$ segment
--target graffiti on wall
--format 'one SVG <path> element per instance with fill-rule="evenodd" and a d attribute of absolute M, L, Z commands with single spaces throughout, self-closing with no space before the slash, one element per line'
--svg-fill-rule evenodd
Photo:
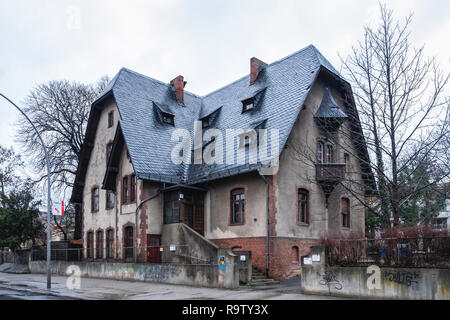
<path fill-rule="evenodd" d="M 408 286 L 410 286 L 414 283 L 418 284 L 419 275 L 420 274 L 416 272 L 400 271 L 393 272 L 391 271 L 386 271 L 385 274 L 385 279 L 390 280 L 388 281 L 394 282 Z"/>
<path fill-rule="evenodd" d="M 156 264 L 152 265 L 141 265 L 137 273 L 140 280 L 147 281 L 156 281 L 158 282 L 163 281 L 167 281 L 169 278 L 169 276 L 175 276 L 181 273 L 180 269 L 173 265 L 167 265 Z"/>
<path fill-rule="evenodd" d="M 334 286 L 334 289 L 339 290 L 341 290 L 343 287 L 339 280 L 338 281 L 337 277 L 334 272 L 330 270 L 326 270 L 324 274 L 322 276 L 321 274 L 317 272 L 318 276 L 323 278 L 319 281 L 319 284 L 324 286 L 328 286 L 328 287 L 330 291 L 331 286 Z"/>

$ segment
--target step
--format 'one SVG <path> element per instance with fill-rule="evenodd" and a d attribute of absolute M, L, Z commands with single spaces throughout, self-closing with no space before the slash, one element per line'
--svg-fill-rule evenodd
<path fill-rule="evenodd" d="M 265 279 L 266 279 L 268 278 L 264 275 L 255 275 L 253 274 L 252 276 L 252 280 Z"/>
<path fill-rule="evenodd" d="M 281 283 L 278 281 L 276 281 L 272 279 L 266 279 L 264 280 L 252 280 L 251 283 L 252 286 L 260 286 L 271 285 L 275 285 Z"/>

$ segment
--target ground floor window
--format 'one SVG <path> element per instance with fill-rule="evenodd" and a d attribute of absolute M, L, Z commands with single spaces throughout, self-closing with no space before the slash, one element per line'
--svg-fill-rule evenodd
<path fill-rule="evenodd" d="M 98 231 L 97 234 L 97 259 L 102 259 L 103 257 L 103 233 L 102 231 Z"/>
<path fill-rule="evenodd" d="M 87 258 L 92 259 L 93 257 L 93 232 L 88 232 L 87 235 Z"/>
<path fill-rule="evenodd" d="M 133 258 L 134 254 L 134 249 L 133 251 L 134 243 L 134 238 L 133 227 L 129 226 L 124 228 L 124 257 L 125 259 L 129 258 Z"/>
<path fill-rule="evenodd" d="M 108 229 L 110 230 L 107 230 L 106 239 L 106 250 L 107 258 L 113 258 L 114 256 L 113 250 L 114 246 L 114 232 L 112 229 Z"/>

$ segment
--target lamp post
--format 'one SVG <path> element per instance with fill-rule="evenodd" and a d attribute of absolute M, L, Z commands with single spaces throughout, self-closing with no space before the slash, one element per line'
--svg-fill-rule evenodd
<path fill-rule="evenodd" d="M 50 170 L 50 166 L 48 154 L 47 150 L 41 136 L 33 123 L 29 118 L 17 105 L 4 95 L 1 92 L 0 95 L 15 107 L 15 108 L 19 110 L 22 114 L 32 126 L 38 136 L 44 151 L 47 169 L 48 200 L 47 207 L 47 262 L 47 289 L 51 289 L 51 223 L 50 225 L 51 219 L 51 189 Z"/>

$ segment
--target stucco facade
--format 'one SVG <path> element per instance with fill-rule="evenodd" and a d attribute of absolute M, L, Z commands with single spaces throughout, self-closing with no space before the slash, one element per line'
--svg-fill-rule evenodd
<path fill-rule="evenodd" d="M 251 251 L 253 265 L 280 280 L 300 271 L 302 257 L 309 255 L 310 247 L 329 237 L 364 237 L 364 197 L 365 189 L 360 154 L 354 140 L 355 128 L 351 118 L 341 121 L 338 128 L 328 132 L 318 124 L 316 116 L 327 98 L 334 104 L 334 108 L 345 115 L 357 111 L 347 100 L 352 91 L 327 69 L 316 68 L 302 76 L 309 77 L 310 85 L 304 88 L 305 98 L 287 103 L 281 98 L 272 101 L 286 104 L 272 118 L 289 111 L 290 105 L 302 100 L 294 119 L 289 119 L 288 132 L 280 153 L 278 171 L 272 175 L 262 175 L 260 168 L 248 166 L 236 170 L 231 166 L 225 170 L 226 174 L 213 176 L 182 165 L 174 167 L 168 160 L 163 163 L 152 162 L 169 151 L 172 141 L 168 144 L 155 143 L 151 152 L 141 151 L 153 139 L 164 141 L 189 112 L 186 105 L 194 106 L 192 99 L 199 98 L 184 93 L 183 77 L 176 78 L 164 99 L 175 104 L 172 109 L 163 104 L 154 104 L 145 97 L 133 100 L 135 92 L 122 98 L 122 112 L 117 99 L 123 92 L 108 95 L 97 103 L 88 128 L 86 167 L 81 167 L 75 186 L 82 186 L 83 240 L 86 258 L 95 260 L 104 259 L 123 261 L 135 260 L 145 263 L 153 262 L 147 251 L 148 244 L 168 246 L 167 239 L 188 239 L 184 237 L 164 237 L 167 224 L 185 223 L 190 231 L 220 247 L 240 251 Z M 283 85 L 268 80 L 268 71 L 258 74 L 266 64 L 252 60 L 250 86 L 257 86 L 259 82 L 265 82 L 266 87 L 253 90 L 255 107 L 248 116 L 241 106 L 249 99 L 236 103 L 236 113 L 254 122 L 259 116 L 257 103 L 268 103 L 267 87 L 273 88 L 273 94 L 279 94 L 276 88 Z M 318 162 L 318 142 L 327 147 L 327 165 L 341 170 L 339 176 L 318 176 L 318 164 L 323 167 L 322 159 Z M 208 111 L 214 122 L 217 117 L 224 117 L 228 111 L 217 107 Z M 107 208 L 107 188 L 115 192 L 114 207 Z M 142 114 L 127 113 L 131 107 L 145 101 Z M 106 233 L 112 230 L 114 235 L 112 256 Z M 144 131 L 139 135 L 132 132 L 142 127 L 147 131 L 162 130 L 156 134 L 148 135 Z M 93 210 L 93 198 L 98 187 L 98 210 Z M 139 127 L 138 122 L 150 114 L 156 118 L 143 123 Z M 134 73 L 123 70 L 123 77 L 137 77 Z M 145 78 L 137 78 L 141 81 L 150 81 L 152 85 L 166 86 Z M 176 107 L 181 110 L 182 120 L 175 115 Z M 101 257 L 97 256 L 99 244 L 103 246 Z M 126 78 L 126 89 L 130 87 L 129 82 L 137 79 Z M 172 170 L 170 174 L 158 173 L 158 170 Z M 202 118 L 204 112 L 200 110 L 195 119 Z M 124 115 L 133 119 L 127 124 L 124 120 Z M 93 255 L 88 254 L 88 247 L 93 249 Z M 147 173 L 142 173 L 139 168 L 146 168 Z M 284 126 L 284 122 L 277 122 L 277 126 Z M 187 182 L 192 175 L 195 182 Z M 135 177 L 135 191 L 131 194 Z M 279 108 L 275 102 L 270 108 Z M 240 210 L 238 219 L 235 210 Z M 130 245 L 132 254 L 126 249 Z"/>

